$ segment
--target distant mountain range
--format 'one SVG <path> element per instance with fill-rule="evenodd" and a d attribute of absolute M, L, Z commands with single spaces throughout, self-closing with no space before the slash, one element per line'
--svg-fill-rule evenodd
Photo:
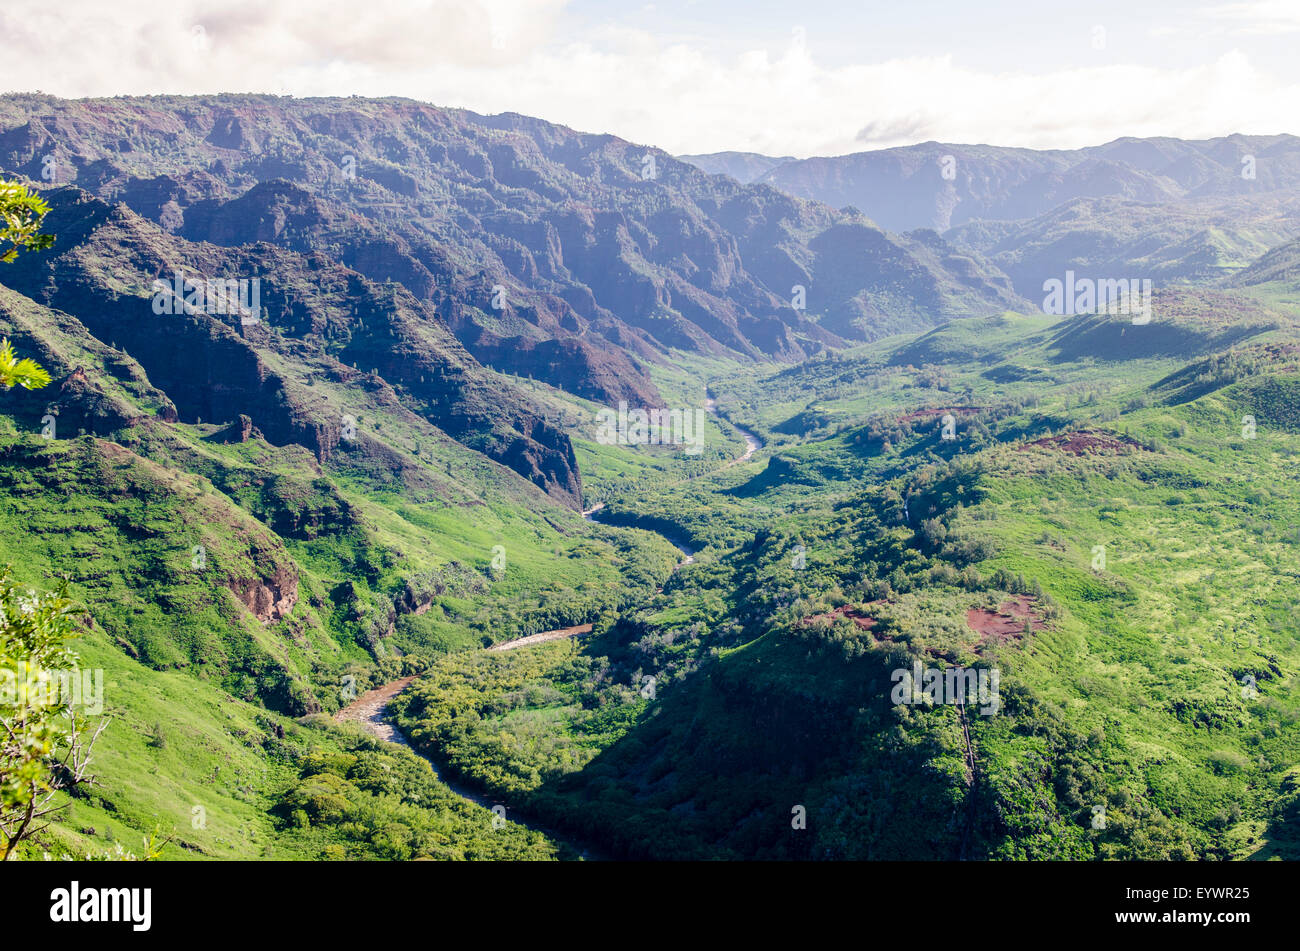
<path fill-rule="evenodd" d="M 1061 276 L 1065 268 L 1097 276 L 1149 278 L 1161 285 L 1185 283 L 1210 284 L 1226 281 L 1273 248 L 1300 234 L 1300 190 L 1262 195 L 1176 199 L 1156 204 L 1115 197 L 1076 199 L 1032 219 L 1014 222 L 976 221 L 958 226 L 944 234 L 949 243 L 989 258 L 1010 277 L 1015 287 L 1028 298 L 1038 300 L 1044 279 Z"/>
<path fill-rule="evenodd" d="M 1300 138 L 1293 135 L 1256 136 L 1234 135 L 1195 142 L 1169 138 L 1123 138 L 1103 145 L 1075 150 L 1042 150 L 928 142 L 905 147 L 799 160 L 732 152 L 682 157 L 705 170 L 772 186 L 787 193 L 842 208 L 852 205 L 885 229 L 904 232 L 919 228 L 946 229 L 979 219 L 1010 220 L 1034 218 L 1076 199 L 1117 198 L 1157 204 L 1180 198 L 1231 198 L 1294 190 L 1300 185 Z"/>
<path fill-rule="evenodd" d="M 705 170 L 780 189 L 788 194 L 860 212 L 884 228 L 905 233 L 924 228 L 940 232 L 949 244 L 986 257 L 1006 273 L 1019 293 L 1035 300 L 1045 277 L 1059 277 L 1065 268 L 1088 269 L 1111 276 L 1134 271 L 1161 282 L 1210 282 L 1228 278 L 1272 248 L 1300 234 L 1300 139 L 1293 135 L 1231 136 L 1199 141 L 1126 138 L 1091 148 L 1049 151 L 929 142 L 907 147 L 801 160 L 732 152 L 682 157 Z"/>
<path fill-rule="evenodd" d="M 710 174 L 723 174 L 735 179 L 743 184 L 751 183 L 762 178 L 784 163 L 799 161 L 792 157 L 772 157 L 758 153 L 729 151 L 707 154 L 677 156 L 683 161 L 694 165 Z"/>

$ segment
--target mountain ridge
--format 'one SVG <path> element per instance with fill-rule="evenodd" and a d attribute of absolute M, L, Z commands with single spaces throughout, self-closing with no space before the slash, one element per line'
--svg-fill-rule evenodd
<path fill-rule="evenodd" d="M 240 243 L 259 237 L 300 250 L 319 250 L 379 282 L 393 278 L 433 306 L 473 356 L 498 370 L 535 372 L 541 380 L 612 403 L 624 398 L 653 405 L 658 396 L 647 369 L 674 350 L 746 361 L 792 361 L 846 342 L 934 324 L 953 314 L 992 313 L 1020 302 L 996 268 L 965 251 L 960 275 L 945 268 L 946 254 L 921 253 L 910 239 L 881 232 L 877 239 L 924 277 L 911 294 L 896 289 L 868 256 L 852 260 L 858 278 L 829 280 L 812 241 L 843 257 L 823 236 L 835 226 L 852 223 L 875 230 L 871 221 L 759 186 L 740 186 L 702 173 L 660 151 L 510 113 L 489 117 L 402 100 L 293 99 L 259 96 L 157 97 L 70 101 L 26 95 L 0 96 L 0 166 L 40 181 L 43 170 L 109 201 L 122 200 L 142 215 L 193 240 Z M 275 206 L 257 207 L 249 192 L 278 180 Z M 796 285 L 807 288 L 806 300 L 794 305 Z"/>
<path fill-rule="evenodd" d="M 1151 203 L 1178 198 L 1199 198 L 1294 189 L 1300 184 L 1300 137 L 1285 133 L 1266 136 L 1233 134 L 1205 140 L 1124 137 L 1096 146 L 1064 150 L 927 142 L 893 148 L 784 161 L 754 179 L 800 197 L 819 200 L 836 207 L 860 207 L 887 229 L 904 232 L 923 227 L 942 231 L 974 220 L 1012 220 L 1037 217 L 1075 198 L 1119 197 Z M 692 157 L 708 164 L 726 152 Z"/>

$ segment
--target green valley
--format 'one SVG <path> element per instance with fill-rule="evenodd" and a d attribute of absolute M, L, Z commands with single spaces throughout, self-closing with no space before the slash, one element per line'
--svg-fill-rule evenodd
<path fill-rule="evenodd" d="M 740 182 L 654 150 L 511 113 L 490 116 L 403 99 L 313 98 L 243 94 L 70 100 L 19 92 L 0 96 L 6 251 L 0 264 L 0 620 L 5 757 L 0 763 L 0 835 L 12 859 L 429 860 L 1263 860 L 1300 858 L 1300 645 L 1294 627 L 1300 541 L 1300 325 L 1292 136 L 1126 141 L 1074 153 L 953 146 L 967 179 L 923 178 L 939 143 L 817 161 L 695 155 L 700 164 L 763 180 Z M 1101 279 L 1156 278 L 1149 324 L 1112 307 L 1044 314 L 1038 286 L 1075 269 Z M 1238 189 L 1236 145 L 1276 156 L 1257 186 Z M 74 669 L 96 695 L 35 701 Z M 902 232 L 885 231 L 862 209 L 816 196 L 872 198 Z"/>

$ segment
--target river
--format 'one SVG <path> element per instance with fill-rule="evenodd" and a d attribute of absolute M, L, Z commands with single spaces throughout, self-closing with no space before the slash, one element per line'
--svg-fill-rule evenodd
<path fill-rule="evenodd" d="M 763 442 L 757 435 L 750 430 L 733 422 L 720 414 L 717 409 L 716 399 L 710 394 L 706 396 L 705 405 L 706 410 L 713 415 L 725 420 L 741 434 L 746 444 L 746 450 L 742 455 L 723 465 L 724 469 L 747 461 L 752 458 L 757 451 L 763 447 Z"/>
<path fill-rule="evenodd" d="M 706 390 L 705 409 L 717 418 L 724 420 L 741 434 L 747 447 L 742 455 L 728 461 L 713 472 L 721 471 L 749 460 L 764 446 L 763 441 L 752 431 L 729 420 L 718 412 L 716 399 Z M 679 538 L 675 537 L 660 529 L 639 525 L 637 527 L 656 532 L 665 538 L 682 552 L 684 557 L 677 568 L 694 563 L 697 550 Z M 591 521 L 602 521 L 595 516 L 605 507 L 604 501 L 582 511 L 583 517 Z M 688 480 L 700 476 L 688 476 Z"/>
<path fill-rule="evenodd" d="M 505 803 L 448 778 L 433 759 L 412 747 L 403 733 L 387 717 L 387 709 L 391 701 L 420 675 L 411 675 L 385 684 L 365 692 L 350 704 L 334 715 L 337 722 L 356 722 L 376 738 L 411 749 L 429 764 L 438 780 L 455 794 L 490 811 L 496 806 L 506 807 Z M 540 823 L 514 813 L 507 808 L 506 819 L 540 833 L 553 842 L 565 846 L 585 860 L 607 860 L 607 856 L 595 847 L 577 842 Z M 548 632 L 533 637 L 545 637 L 551 634 L 573 635 L 573 628 L 558 632 Z M 586 630 L 590 631 L 592 625 L 585 625 Z"/>
<path fill-rule="evenodd" d="M 475 790 L 447 779 L 435 761 L 411 747 L 405 736 L 387 717 L 388 704 L 419 675 L 412 675 L 389 682 L 364 693 L 334 716 L 337 722 L 356 722 L 376 738 L 409 747 L 429 763 L 438 779 L 454 793 L 487 809 L 503 804 Z M 500 651 L 590 633 L 593 625 L 587 624 L 532 635 L 493 646 L 489 651 Z M 585 859 L 604 859 L 603 855 L 589 846 L 581 846 L 543 826 L 529 820 L 507 813 L 510 820 L 541 833 L 551 840 L 564 844 Z M 749 430 L 727 420 L 744 438 L 747 447 L 743 455 L 724 463 L 722 470 L 747 461 L 763 446 L 761 439 Z M 696 550 L 684 542 L 652 528 L 683 552 L 683 559 L 673 570 L 694 563 Z M 718 413 L 715 398 L 706 392 L 705 409 L 719 419 L 726 419 Z M 595 515 L 605 507 L 603 501 L 581 512 L 588 521 L 596 521 Z"/>

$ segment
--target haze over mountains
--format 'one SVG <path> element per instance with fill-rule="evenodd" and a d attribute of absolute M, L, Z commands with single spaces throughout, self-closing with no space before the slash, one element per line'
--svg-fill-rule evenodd
<path fill-rule="evenodd" d="M 1033 218 L 1078 198 L 1122 198 L 1156 205 L 1176 198 L 1243 197 L 1295 190 L 1300 184 L 1300 137 L 1284 134 L 1273 136 L 1234 135 L 1199 141 L 1159 138 L 1127 138 L 1078 150 L 1041 150 L 928 142 L 909 146 L 830 157 L 799 159 L 765 157 L 754 153 L 720 153 L 682 157 L 707 171 L 725 173 L 742 181 L 767 184 L 793 195 L 840 207 L 854 206 L 869 214 L 881 227 L 896 231 L 930 228 L 941 231 L 978 219 L 1011 220 Z"/>
<path fill-rule="evenodd" d="M 730 176 L 743 184 L 748 184 L 761 179 L 780 165 L 798 160 L 790 156 L 774 157 L 752 152 L 739 152 L 730 151 L 726 152 L 693 155 L 687 154 L 677 156 L 683 161 L 690 163 L 711 174 L 722 174 Z"/>
<path fill-rule="evenodd" d="M 1224 280 L 1269 249 L 1300 234 L 1300 138 L 1287 134 L 1272 136 L 1233 135 L 1201 141 L 1125 138 L 1091 148 L 1059 151 L 928 143 L 833 157 L 782 160 L 745 152 L 682 157 L 709 172 L 721 173 L 842 208 L 857 207 L 882 227 L 893 231 L 936 230 L 952 245 L 985 256 L 1007 274 L 1019 294 L 1038 301 L 1043 280 L 1061 276 L 1063 266 L 1111 276 L 1138 273 L 1162 283 Z"/>

